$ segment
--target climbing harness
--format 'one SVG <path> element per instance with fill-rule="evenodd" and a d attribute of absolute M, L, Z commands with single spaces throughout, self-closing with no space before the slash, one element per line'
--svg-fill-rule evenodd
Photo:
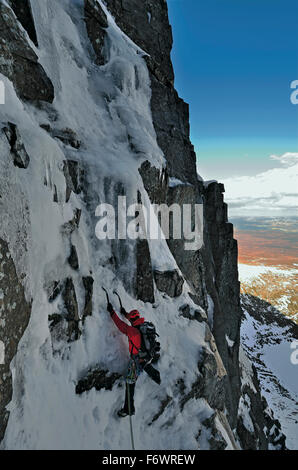
<path fill-rule="evenodd" d="M 132 357 L 129 362 L 128 367 L 126 378 L 126 379 L 129 384 L 133 384 L 136 383 L 138 376 L 141 374 L 142 370 L 137 357 Z"/>

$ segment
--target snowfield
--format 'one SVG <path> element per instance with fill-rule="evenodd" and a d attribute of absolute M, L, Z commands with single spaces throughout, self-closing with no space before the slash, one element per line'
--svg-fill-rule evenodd
<path fill-rule="evenodd" d="M 296 274 L 298 273 L 298 269 L 284 269 L 280 267 L 267 266 L 263 265 L 249 265 L 240 263 L 238 264 L 239 278 L 240 282 L 245 282 L 250 281 L 256 278 L 260 275 L 270 273 L 287 276 L 287 275 Z"/>

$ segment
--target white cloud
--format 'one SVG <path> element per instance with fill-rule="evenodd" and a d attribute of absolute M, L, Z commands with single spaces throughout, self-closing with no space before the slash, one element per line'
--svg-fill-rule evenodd
<path fill-rule="evenodd" d="M 274 160 L 276 160 L 283 164 L 284 166 L 288 167 L 296 164 L 297 162 L 298 164 L 298 153 L 292 153 L 288 152 L 280 156 L 276 155 L 271 155 L 270 158 Z"/>
<path fill-rule="evenodd" d="M 283 165 L 259 174 L 255 176 L 244 176 L 227 179 L 223 181 L 226 191 L 225 200 L 229 205 L 229 216 L 298 216 L 298 153 L 286 153 L 280 156 L 273 155 L 269 158 L 276 160 Z"/>

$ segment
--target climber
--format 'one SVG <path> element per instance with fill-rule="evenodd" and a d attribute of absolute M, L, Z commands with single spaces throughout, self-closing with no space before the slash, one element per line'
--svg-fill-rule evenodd
<path fill-rule="evenodd" d="M 118 417 L 124 417 L 130 414 L 132 415 L 135 413 L 134 402 L 134 398 L 135 384 L 138 377 L 142 371 L 142 360 L 137 356 L 141 347 L 141 334 L 136 327 L 144 323 L 145 319 L 141 317 L 137 309 L 127 313 L 123 306 L 120 311 L 130 322 L 131 326 L 120 319 L 114 310 L 112 304 L 108 302 L 107 309 L 111 316 L 111 317 L 115 324 L 122 333 L 128 336 L 129 346 L 129 350 L 131 358 L 129 363 L 126 381 L 126 390 L 124 407 L 118 411 Z"/>

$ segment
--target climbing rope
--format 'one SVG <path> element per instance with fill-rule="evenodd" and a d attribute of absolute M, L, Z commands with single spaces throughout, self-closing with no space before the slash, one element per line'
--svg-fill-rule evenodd
<path fill-rule="evenodd" d="M 131 410 L 130 393 L 130 389 L 128 379 L 126 382 L 127 395 L 128 403 L 129 418 L 130 422 L 130 428 L 131 440 L 132 450 L 135 450 L 134 441 L 133 430 L 132 421 Z"/>

